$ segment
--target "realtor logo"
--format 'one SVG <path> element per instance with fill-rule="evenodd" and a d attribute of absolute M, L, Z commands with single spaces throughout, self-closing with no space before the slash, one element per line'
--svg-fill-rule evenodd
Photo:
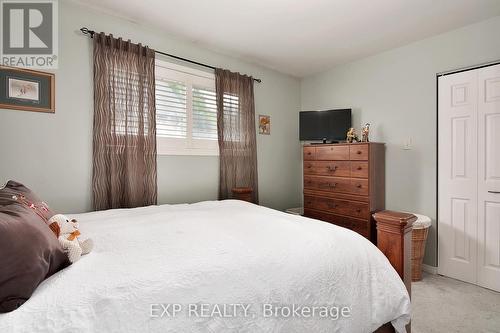
<path fill-rule="evenodd" d="M 57 68 L 57 0 L 22 1 L 6 0 L 0 0 L 1 8 L 2 29 L 1 38 L 1 64 L 6 66 L 36 68 Z"/>

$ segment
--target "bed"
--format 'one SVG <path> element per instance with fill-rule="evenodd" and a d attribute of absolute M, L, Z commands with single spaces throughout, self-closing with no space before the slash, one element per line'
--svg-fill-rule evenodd
<path fill-rule="evenodd" d="M 410 300 L 404 284 L 385 256 L 371 243 L 355 232 L 316 220 L 292 215 L 241 201 L 227 200 L 202 202 L 194 204 L 166 205 L 69 215 L 79 220 L 82 234 L 94 239 L 95 245 L 93 252 L 43 282 L 28 301 L 18 310 L 0 315 L 0 332 L 282 332 L 373 332 L 390 321 L 397 332 L 403 332 L 410 319 Z M 303 312 L 290 312 L 297 308 L 328 309 L 327 315 L 305 316 Z M 339 315 L 340 309 L 350 309 L 345 314 Z"/>

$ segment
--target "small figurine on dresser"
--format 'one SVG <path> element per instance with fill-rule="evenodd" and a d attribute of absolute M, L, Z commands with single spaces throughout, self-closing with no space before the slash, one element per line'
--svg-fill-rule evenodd
<path fill-rule="evenodd" d="M 348 143 L 359 142 L 359 139 L 354 128 L 350 127 L 348 131 L 346 140 Z"/>
<path fill-rule="evenodd" d="M 361 142 L 369 142 L 369 129 L 370 125 L 371 124 L 367 123 L 366 124 L 362 129 L 362 137 Z"/>

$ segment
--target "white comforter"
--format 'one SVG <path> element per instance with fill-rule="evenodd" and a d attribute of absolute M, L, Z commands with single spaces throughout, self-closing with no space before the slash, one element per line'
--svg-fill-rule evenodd
<path fill-rule="evenodd" d="M 390 320 L 400 333 L 410 318 L 410 301 L 404 285 L 384 255 L 366 239 L 346 229 L 318 221 L 288 214 L 243 202 L 229 201 L 155 206 L 133 209 L 124 209 L 73 215 L 79 220 L 82 234 L 95 240 L 95 250 L 76 263 L 43 282 L 28 301 L 16 311 L 0 315 L 0 332 L 276 332 L 371 332 Z M 339 309 L 347 306 L 351 311 L 335 320 L 335 315 L 308 317 L 286 312 L 270 315 L 269 306 L 318 308 Z M 233 311 L 237 303 L 247 307 L 249 313 Z M 169 304 L 179 309 L 175 317 Z M 225 303 L 227 312 L 221 313 Z"/>

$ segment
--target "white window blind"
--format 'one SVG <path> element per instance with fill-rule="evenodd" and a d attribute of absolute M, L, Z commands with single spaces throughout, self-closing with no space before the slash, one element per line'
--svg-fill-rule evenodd
<path fill-rule="evenodd" d="M 224 123 L 229 126 L 233 129 L 230 133 L 231 137 L 231 141 L 235 141 L 236 142 L 240 140 L 240 129 L 239 131 L 240 124 L 239 101 L 238 96 L 226 93 L 223 97 L 224 118 Z"/>
<path fill-rule="evenodd" d="M 214 74 L 156 59 L 156 91 L 157 135 L 157 150 L 159 155 L 218 155 L 217 128 L 217 116 Z"/>
<path fill-rule="evenodd" d="M 110 95 L 114 104 L 116 109 L 128 110 L 128 112 L 117 112 L 113 113 L 113 132 L 117 135 L 139 135 L 139 128 L 143 129 L 146 135 L 150 126 L 148 119 L 148 113 L 144 111 L 142 122 L 139 116 L 139 109 L 148 110 L 148 90 L 145 86 L 143 92 L 144 99 L 140 102 L 139 99 L 139 78 L 137 73 L 126 73 L 122 70 L 118 69 L 114 69 L 109 72 L 109 76 L 113 78 L 111 81 L 112 86 Z"/>
<path fill-rule="evenodd" d="M 216 98 L 215 91 L 200 87 L 193 86 L 192 90 L 193 94 L 193 130 L 192 134 L 194 139 L 202 139 L 217 140 L 217 117 Z"/>
<path fill-rule="evenodd" d="M 186 138 L 187 132 L 187 115 L 186 110 L 187 100 L 186 85 L 182 83 L 156 78 L 156 107 L 157 129 L 157 136 L 161 137 L 180 138 Z"/>

